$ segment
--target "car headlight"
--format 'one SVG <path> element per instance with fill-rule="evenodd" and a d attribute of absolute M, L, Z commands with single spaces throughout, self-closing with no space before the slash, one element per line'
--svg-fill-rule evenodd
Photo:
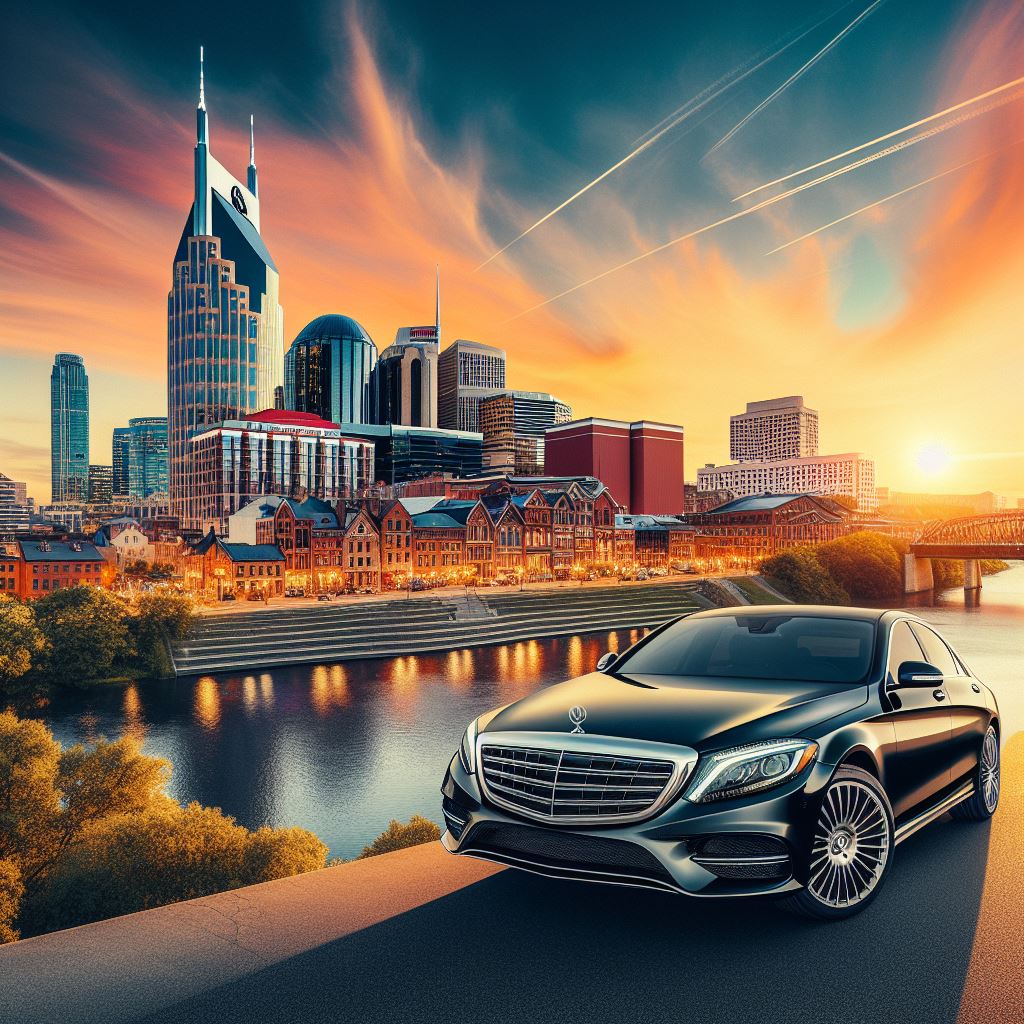
<path fill-rule="evenodd" d="M 717 752 L 702 758 L 685 797 L 694 802 L 705 802 L 744 795 L 777 785 L 796 775 L 813 761 L 818 751 L 817 743 L 797 738 L 756 743 Z"/>
<path fill-rule="evenodd" d="M 475 774 L 475 749 L 478 730 L 478 720 L 474 720 L 467 728 L 459 748 L 459 758 L 465 771 L 470 774 Z"/>

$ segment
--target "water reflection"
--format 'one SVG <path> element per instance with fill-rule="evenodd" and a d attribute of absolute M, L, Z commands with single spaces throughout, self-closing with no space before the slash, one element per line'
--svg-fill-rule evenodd
<path fill-rule="evenodd" d="M 317 831 L 335 855 L 352 856 L 393 818 L 420 813 L 438 819 L 438 784 L 467 723 L 482 712 L 517 699 L 544 685 L 589 671 L 607 650 L 621 651 L 642 637 L 644 630 L 623 630 L 384 660 L 297 667 L 260 673 L 213 676 L 62 695 L 40 713 L 64 744 L 130 734 L 141 738 L 145 752 L 169 759 L 174 766 L 172 791 L 176 798 L 217 806 L 247 825 L 300 825 Z M 1024 727 L 1024 657 L 1024 565 L 986 580 L 980 608 L 965 609 L 961 590 L 950 593 L 918 611 L 948 634 L 981 677 L 997 688 L 1008 735 Z"/>

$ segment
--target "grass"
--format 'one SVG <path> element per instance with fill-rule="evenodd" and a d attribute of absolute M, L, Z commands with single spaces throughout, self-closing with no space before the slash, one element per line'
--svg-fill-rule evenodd
<path fill-rule="evenodd" d="M 762 587 L 753 579 L 749 577 L 729 578 L 730 583 L 740 590 L 752 605 L 771 605 L 779 603 L 779 599 Z"/>

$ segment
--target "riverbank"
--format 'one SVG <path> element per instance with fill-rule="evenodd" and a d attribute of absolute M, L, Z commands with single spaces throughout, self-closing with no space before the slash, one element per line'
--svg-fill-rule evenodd
<path fill-rule="evenodd" d="M 560 636 L 655 626 L 673 617 L 728 601 L 715 601 L 704 580 L 669 578 L 654 583 L 550 588 L 499 593 L 477 590 L 436 593 L 413 600 L 368 600 L 357 603 L 329 603 L 200 616 L 189 638 L 171 645 L 175 676 L 184 676 L 291 665 L 408 656 Z"/>

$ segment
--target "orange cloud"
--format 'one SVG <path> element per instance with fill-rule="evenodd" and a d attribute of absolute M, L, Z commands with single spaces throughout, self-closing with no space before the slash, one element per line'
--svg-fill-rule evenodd
<path fill-rule="evenodd" d="M 356 316 L 383 349 L 399 325 L 430 321 L 434 263 L 441 265 L 444 338 L 468 337 L 506 347 L 510 386 L 553 391 L 582 415 L 669 420 L 687 426 L 688 468 L 727 457 L 728 416 L 752 399 L 802 392 L 822 413 L 824 450 L 860 450 L 878 459 L 880 482 L 915 488 L 1024 490 L 1020 460 L 962 462 L 955 478 L 934 483 L 916 478 L 911 455 L 918 440 L 944 442 L 955 454 L 1020 449 L 1003 441 L 1019 427 L 1012 381 L 1022 379 L 1019 287 L 1024 261 L 1020 248 L 1024 145 L 934 185 L 925 198 L 852 222 L 756 265 L 728 256 L 729 229 L 689 242 L 508 325 L 502 322 L 566 287 L 681 232 L 651 238 L 620 194 L 604 186 L 587 195 L 586 217 L 553 217 L 522 246 L 475 274 L 474 269 L 501 244 L 485 228 L 484 211 L 498 209 L 513 223 L 530 224 L 538 215 L 489 187 L 487 157 L 472 141 L 441 159 L 424 140 L 408 98 L 387 85 L 363 24 L 350 9 L 330 91 L 337 96 L 337 117 L 322 120 L 319 134 L 299 135 L 294 126 L 256 115 L 264 235 L 280 269 L 287 342 L 313 317 L 332 310 Z M 44 376 L 54 351 L 69 349 L 86 355 L 92 377 L 130 372 L 140 386 L 102 408 L 93 397 L 94 460 L 102 462 L 110 426 L 149 409 L 127 403 L 162 401 L 170 262 L 191 199 L 191 117 L 186 100 L 172 118 L 139 83 L 109 61 L 74 67 L 93 96 L 103 96 L 120 131 L 78 125 L 78 142 L 90 152 L 89 183 L 0 159 L 0 184 L 10 216 L 0 227 L 0 353 L 32 359 Z M 901 234 L 900 282 L 907 299 L 887 320 L 852 332 L 836 322 L 849 240 L 876 230 Z M 943 62 L 949 71 L 935 107 L 1011 77 L 1023 39 L 1019 7 L 995 3 L 976 13 Z M 1024 102 L 950 132 L 937 170 L 1024 135 Z M 240 174 L 248 142 L 242 124 L 228 125 L 214 86 L 208 91 L 213 151 Z M 781 242 L 796 234 L 780 207 L 757 217 Z M 45 410 L 35 409 L 34 442 L 45 443 Z M 49 485 L 33 477 L 35 494 L 45 497 Z M 722 181 L 741 176 L 717 162 Z M 16 431 L 0 417 L 0 437 Z"/>

